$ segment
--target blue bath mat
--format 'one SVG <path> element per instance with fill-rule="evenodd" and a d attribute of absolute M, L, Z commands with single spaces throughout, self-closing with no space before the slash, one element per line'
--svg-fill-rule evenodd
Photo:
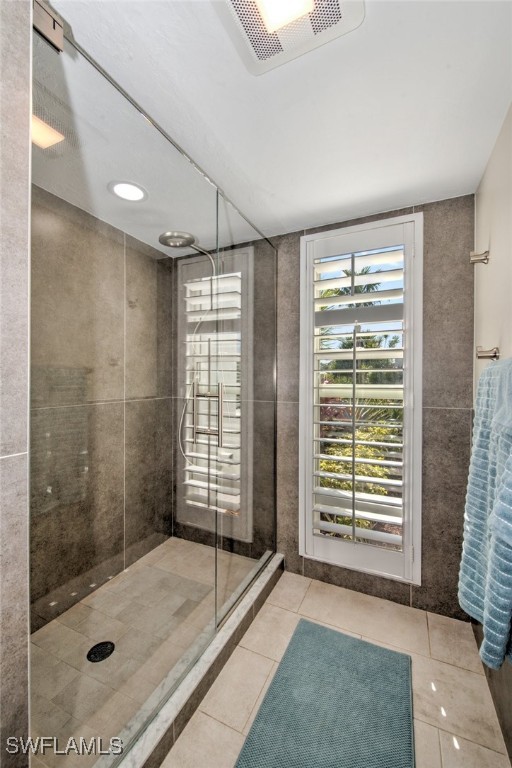
<path fill-rule="evenodd" d="M 410 656 L 389 650 L 301 619 L 260 708 L 236 764 L 236 768 L 414 768 L 413 724 Z"/>

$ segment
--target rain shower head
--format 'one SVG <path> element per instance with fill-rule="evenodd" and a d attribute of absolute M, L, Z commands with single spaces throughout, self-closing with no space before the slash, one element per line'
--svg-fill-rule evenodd
<path fill-rule="evenodd" d="M 180 248 L 189 247 L 199 253 L 203 254 L 208 257 L 212 266 L 212 274 L 216 275 L 216 268 L 215 263 L 210 253 L 196 243 L 196 237 L 190 233 L 179 231 L 167 231 L 159 236 L 159 241 L 162 245 L 173 248 Z"/>
<path fill-rule="evenodd" d="M 186 232 L 176 231 L 167 231 L 160 235 L 159 241 L 162 245 L 174 248 L 180 248 L 193 246 L 196 239 L 192 234 Z"/>

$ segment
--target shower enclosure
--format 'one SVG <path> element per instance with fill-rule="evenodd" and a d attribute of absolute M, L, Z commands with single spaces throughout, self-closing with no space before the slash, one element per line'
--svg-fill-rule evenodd
<path fill-rule="evenodd" d="M 197 660 L 224 620 L 275 551 L 275 251 L 267 239 L 249 222 L 120 88 L 68 39 L 60 54 L 35 32 L 33 58 L 33 115 L 42 134 L 34 134 L 32 167 L 31 512 L 31 736 L 121 738 L 126 752 Z M 172 230 L 191 234 L 174 248 L 162 243 L 159 236 Z M 37 758 L 50 768 L 74 758 L 45 754 Z M 80 757 L 82 767 L 98 758 Z"/>

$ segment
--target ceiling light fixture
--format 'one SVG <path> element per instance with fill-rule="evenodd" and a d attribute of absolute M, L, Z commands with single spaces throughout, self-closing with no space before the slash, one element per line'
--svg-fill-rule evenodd
<path fill-rule="evenodd" d="M 111 193 L 124 200 L 134 202 L 138 202 L 146 199 L 148 195 L 146 191 L 140 186 L 131 182 L 120 181 L 113 181 L 108 184 L 108 188 Z"/>
<path fill-rule="evenodd" d="M 256 0 L 256 4 L 261 15 L 266 28 L 269 33 L 272 33 L 292 22 L 313 11 L 315 6 L 314 0 Z"/>
<path fill-rule="evenodd" d="M 42 149 L 47 149 L 64 140 L 65 136 L 56 130 L 39 118 L 32 114 L 31 135 L 32 142 Z"/>
<path fill-rule="evenodd" d="M 228 34 L 250 72 L 259 75 L 288 62 L 316 48 L 356 29 L 365 20 L 364 0 L 223 0 L 213 4 Z"/>

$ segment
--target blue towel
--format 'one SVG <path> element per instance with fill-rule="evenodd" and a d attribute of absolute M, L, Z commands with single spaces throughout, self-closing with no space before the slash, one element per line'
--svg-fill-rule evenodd
<path fill-rule="evenodd" d="M 480 650 L 481 659 L 487 666 L 498 669 L 506 657 L 512 663 L 511 621 L 512 617 L 512 358 L 491 365 L 485 369 L 480 378 L 477 391 L 472 449 L 465 509 L 463 550 L 459 578 L 459 603 L 464 610 L 483 625 L 484 638 Z"/>

